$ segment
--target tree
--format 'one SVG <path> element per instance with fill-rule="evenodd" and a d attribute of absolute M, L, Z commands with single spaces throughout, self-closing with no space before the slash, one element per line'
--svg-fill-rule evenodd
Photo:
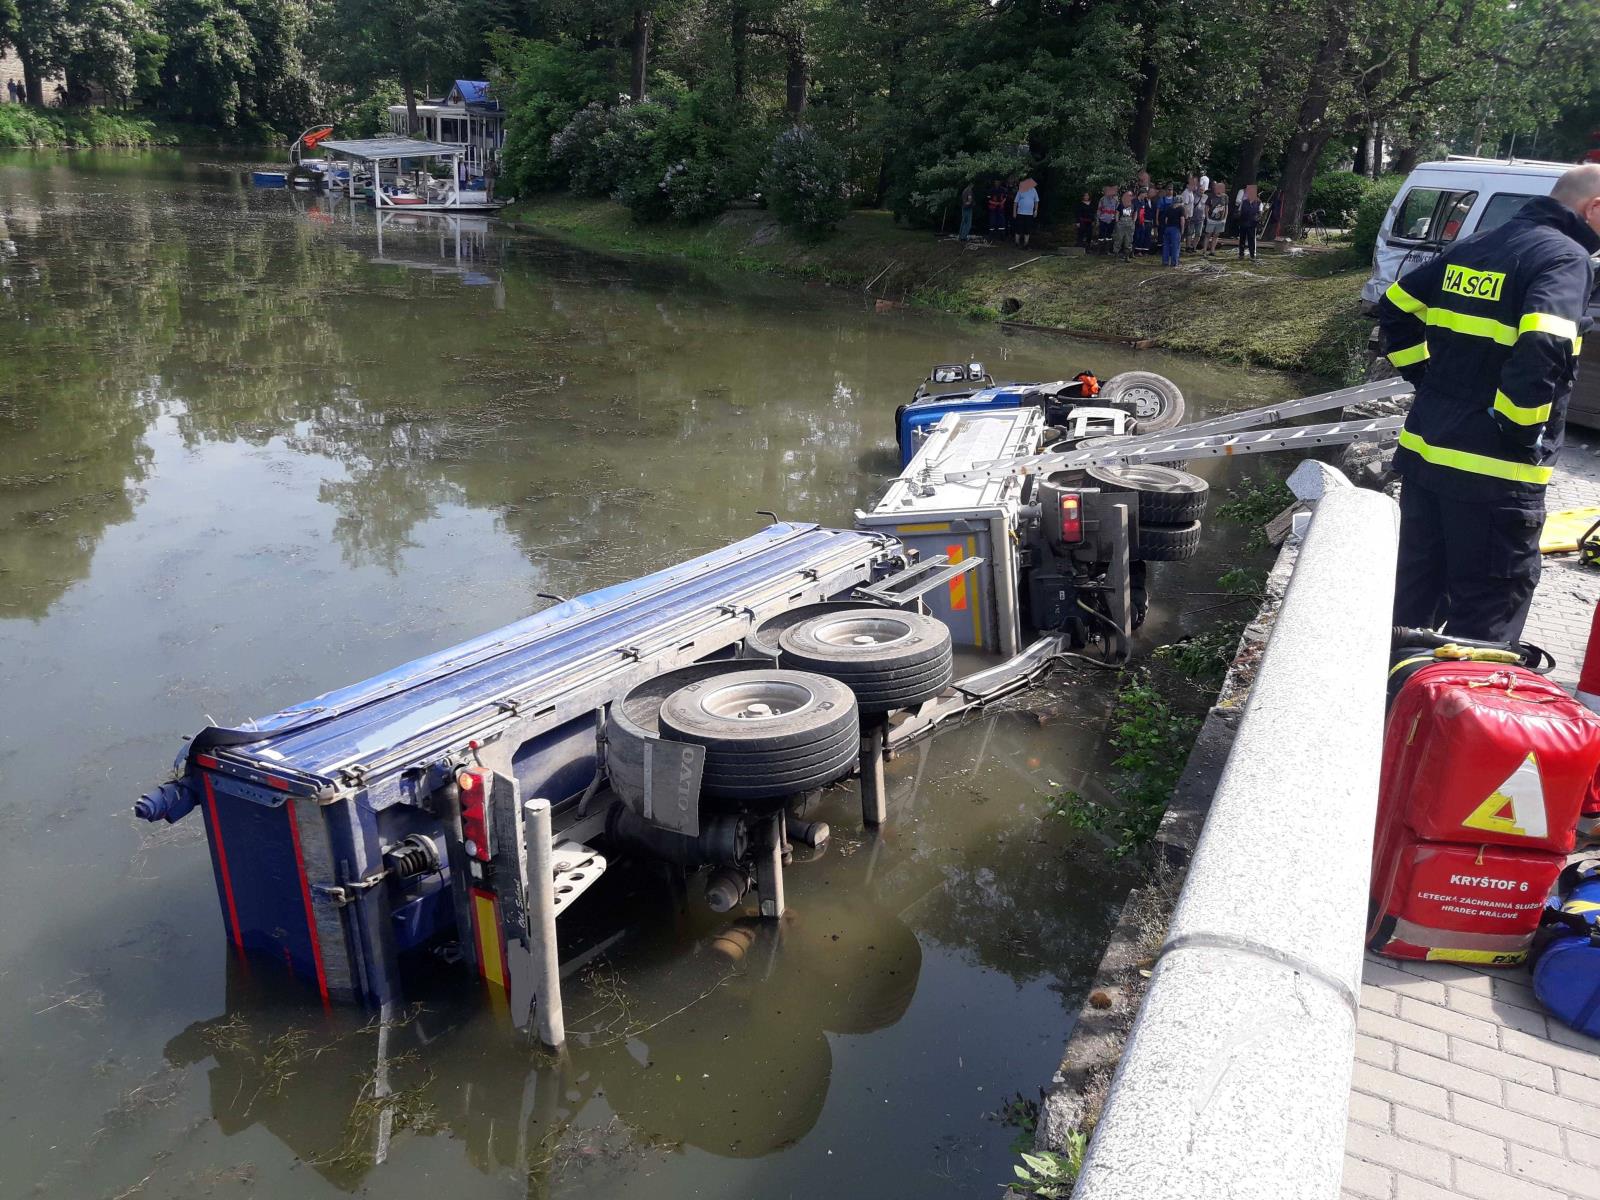
<path fill-rule="evenodd" d="M 454 67 L 463 41 L 458 0 L 333 0 L 324 42 L 329 46 L 329 72 L 335 79 L 354 85 L 375 76 L 397 78 L 407 106 L 409 128 L 417 128 L 417 93 L 426 90 L 436 74 Z"/>
<path fill-rule="evenodd" d="M 12 0 L 12 17 L 6 39 L 15 51 L 23 68 L 24 86 L 27 102 L 36 105 L 44 105 L 43 80 L 59 68 L 62 47 L 61 32 L 66 24 L 67 15 L 66 0 Z"/>
<path fill-rule="evenodd" d="M 134 0 L 67 0 L 64 23 L 58 31 L 57 61 L 66 75 L 68 100 L 75 103 L 87 102 L 95 85 L 101 87 L 109 98 L 125 103 L 134 92 L 139 48 L 151 26 L 146 10 Z"/>
<path fill-rule="evenodd" d="M 245 108 L 246 93 L 253 73 L 256 47 L 250 26 L 236 7 L 223 0 L 160 0 L 157 12 L 169 42 L 161 70 L 161 106 L 179 118 L 202 124 L 225 127 L 237 126 Z"/>

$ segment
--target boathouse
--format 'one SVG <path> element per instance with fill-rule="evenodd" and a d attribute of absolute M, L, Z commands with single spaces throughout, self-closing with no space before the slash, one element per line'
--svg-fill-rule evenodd
<path fill-rule="evenodd" d="M 470 175 L 481 176 L 489 166 L 496 165 L 504 140 L 505 113 L 500 103 L 490 95 L 490 84 L 486 81 L 456 80 L 444 99 L 428 99 L 417 104 L 417 128 L 408 129 L 408 111 L 404 104 L 390 105 L 389 112 L 391 130 L 398 136 L 412 136 L 434 142 L 462 147 L 462 159 Z"/>

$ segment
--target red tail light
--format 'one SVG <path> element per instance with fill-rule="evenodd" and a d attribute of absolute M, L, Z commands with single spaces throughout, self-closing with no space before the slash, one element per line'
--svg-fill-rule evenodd
<path fill-rule="evenodd" d="M 1061 537 L 1062 543 L 1080 543 L 1083 539 L 1083 528 L 1081 506 L 1081 498 L 1075 494 L 1067 493 L 1060 497 L 1060 517 Z"/>
<path fill-rule="evenodd" d="M 489 862 L 492 855 L 491 831 L 492 827 L 489 809 L 489 794 L 490 772 L 481 768 L 465 768 L 457 772 L 456 780 L 460 796 L 463 841 L 468 855 L 480 861 Z"/>

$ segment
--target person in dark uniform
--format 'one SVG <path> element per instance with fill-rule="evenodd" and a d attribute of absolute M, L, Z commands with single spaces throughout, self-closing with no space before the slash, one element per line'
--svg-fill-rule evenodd
<path fill-rule="evenodd" d="M 1550 196 L 1531 199 L 1508 223 L 1462 240 L 1391 285 L 1380 305 L 1379 322 L 1389 361 L 1417 391 L 1394 458 L 1403 483 L 1394 618 L 1396 625 L 1439 629 L 1460 637 L 1509 642 L 1520 637 L 1540 570 L 1539 538 L 1544 518 L 1544 492 L 1563 442 L 1566 408 L 1575 376 L 1595 273 L 1589 256 L 1600 250 L 1600 165 L 1585 165 L 1563 174 Z"/>

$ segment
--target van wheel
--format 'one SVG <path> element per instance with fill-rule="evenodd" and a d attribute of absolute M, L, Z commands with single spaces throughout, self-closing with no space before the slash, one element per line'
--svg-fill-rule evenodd
<path fill-rule="evenodd" d="M 1198 520 L 1206 508 L 1209 486 L 1206 480 L 1194 474 L 1163 465 L 1134 463 L 1126 465 L 1089 467 L 1083 471 L 1088 481 L 1100 484 L 1106 490 L 1135 492 L 1138 497 L 1140 525 L 1175 526 Z"/>
<path fill-rule="evenodd" d="M 1167 431 L 1182 422 L 1186 411 L 1186 403 L 1181 391 L 1173 381 L 1156 373 L 1144 371 L 1129 371 L 1115 375 L 1103 385 L 1096 399 L 1099 405 L 1123 410 L 1131 416 L 1133 432 L 1141 434 Z"/>

